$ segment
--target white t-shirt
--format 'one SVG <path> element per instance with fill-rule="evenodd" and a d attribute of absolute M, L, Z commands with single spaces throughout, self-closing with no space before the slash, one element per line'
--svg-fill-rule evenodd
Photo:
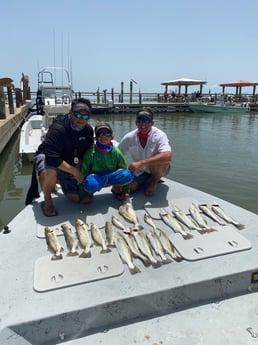
<path fill-rule="evenodd" d="M 138 129 L 133 130 L 124 136 L 118 146 L 121 151 L 124 155 L 130 154 L 132 161 L 137 161 L 145 159 L 153 156 L 159 153 L 163 152 L 172 151 L 166 134 L 162 131 L 156 127 L 152 126 L 151 130 L 150 130 L 146 145 L 144 148 L 141 146 L 138 135 L 137 136 Z M 136 173 L 137 177 L 138 176 L 145 172 L 151 173 L 147 166 L 142 166 Z"/>

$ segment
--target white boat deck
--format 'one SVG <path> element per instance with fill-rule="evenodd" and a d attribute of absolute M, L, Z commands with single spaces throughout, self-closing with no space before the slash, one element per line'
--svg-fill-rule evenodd
<path fill-rule="evenodd" d="M 87 222 L 94 222 L 104 231 L 102 227 L 106 220 L 110 221 L 112 213 L 119 217 L 118 210 L 121 203 L 113 198 L 109 188 L 94 196 L 94 203 L 85 206 L 70 203 L 60 194 L 54 199 L 55 205 L 59 212 L 59 217 L 47 218 L 43 216 L 38 201 L 28 206 L 9 224 L 10 234 L 1 233 L 0 278 L 2 285 L 2 298 L 0 312 L 0 344 L 16 345 L 45 344 L 49 345 L 62 343 L 75 345 L 100 344 L 156 344 L 169 345 L 232 344 L 236 345 L 257 344 L 258 322 L 258 306 L 257 291 L 258 259 L 257 230 L 258 216 L 215 197 L 166 179 L 158 188 L 157 194 L 151 198 L 145 197 L 140 191 L 133 196 L 132 203 L 145 232 L 151 228 L 143 221 L 144 210 L 153 208 L 153 216 L 157 217 L 157 207 L 164 207 L 169 210 L 173 204 L 179 203 L 185 208 L 191 200 L 210 204 L 216 200 L 226 212 L 245 226 L 244 230 L 239 230 L 232 225 L 223 228 L 217 227 L 220 234 L 224 229 L 226 234 L 219 239 L 215 233 L 199 235 L 207 237 L 207 243 L 214 242 L 214 246 L 219 248 L 218 241 L 229 241 L 235 233 L 238 242 L 233 252 L 215 253 L 208 252 L 202 259 L 194 258 L 171 263 L 157 268 L 145 267 L 137 258 L 135 262 L 142 272 L 132 275 L 127 266 L 122 263 L 122 271 L 111 277 L 103 276 L 95 280 L 79 282 L 75 280 L 66 286 L 62 286 L 66 273 L 48 282 L 46 290 L 41 292 L 35 290 L 36 262 L 43 257 L 48 257 L 51 270 L 55 262 L 50 260 L 51 255 L 47 251 L 46 242 L 42 235 L 42 229 L 47 225 L 58 231 L 61 223 L 68 222 L 73 226 L 75 219 L 79 218 Z M 155 223 L 169 235 L 172 240 L 181 235 L 175 234 L 160 219 L 154 219 Z M 99 256 L 95 249 L 92 259 L 96 258 L 96 271 L 99 266 Z M 86 259 L 70 258 L 78 261 L 78 265 L 86 265 Z M 66 248 L 63 236 L 58 236 L 60 243 Z M 199 237 L 196 232 L 192 231 L 193 239 Z M 216 226 L 213 221 L 208 220 L 209 224 Z"/>

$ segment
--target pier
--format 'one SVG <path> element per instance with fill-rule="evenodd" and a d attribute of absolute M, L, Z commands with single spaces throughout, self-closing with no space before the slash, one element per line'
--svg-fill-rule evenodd
<path fill-rule="evenodd" d="M 9 111 L 8 107 L 6 105 L 6 118 L 0 120 L 0 139 L 1 137 L 0 144 L 0 155 L 4 149 L 16 131 L 22 123 L 23 122 L 27 112 L 28 108 L 28 103 L 27 105 L 23 105 L 22 107 L 15 109 L 13 114 L 10 114 Z"/>

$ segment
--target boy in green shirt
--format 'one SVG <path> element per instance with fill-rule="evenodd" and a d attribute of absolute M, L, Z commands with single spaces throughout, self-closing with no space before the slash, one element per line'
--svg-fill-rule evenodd
<path fill-rule="evenodd" d="M 84 192 L 82 192 L 83 196 L 83 202 L 86 203 L 91 202 L 93 194 L 105 187 L 112 185 L 112 192 L 118 200 L 125 200 L 129 198 L 129 188 L 128 184 L 132 181 L 133 177 L 131 172 L 127 168 L 127 161 L 119 149 L 112 144 L 113 136 L 113 132 L 111 126 L 106 122 L 97 122 L 95 129 L 95 135 L 96 143 L 86 151 L 83 157 L 80 170 L 85 177 L 84 181 L 82 184 Z"/>

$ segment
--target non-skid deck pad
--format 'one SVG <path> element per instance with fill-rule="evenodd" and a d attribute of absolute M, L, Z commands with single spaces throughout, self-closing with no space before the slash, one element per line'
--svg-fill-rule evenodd
<path fill-rule="evenodd" d="M 177 199 L 172 199 L 168 201 L 168 205 L 166 206 L 160 206 L 161 204 L 159 203 L 147 204 L 146 203 L 144 207 L 146 212 L 154 219 L 161 219 L 160 214 L 159 216 L 160 208 L 162 207 L 172 214 L 172 206 L 176 206 L 181 209 L 184 213 L 189 214 L 189 208 L 192 202 L 193 202 L 198 205 L 198 201 L 197 201 L 192 198 L 179 198 Z"/>
<path fill-rule="evenodd" d="M 219 230 L 213 232 L 201 234 L 194 230 L 189 232 L 194 236 L 190 239 L 185 239 L 179 234 L 173 233 L 169 235 L 170 240 L 173 243 L 177 250 L 184 259 L 191 261 L 232 253 L 252 249 L 252 244 L 235 229 L 230 224 L 225 226 L 215 226 Z"/>
<path fill-rule="evenodd" d="M 89 282 L 97 280 L 109 278 L 120 275 L 124 272 L 124 266 L 116 249 L 112 249 L 112 251 L 104 254 L 100 254 L 101 248 L 99 247 L 93 247 L 91 250 L 92 254 L 91 258 L 68 257 L 64 254 L 62 260 L 51 260 L 51 255 L 38 258 L 35 263 L 34 272 L 34 289 L 39 292 L 43 292 Z"/>

